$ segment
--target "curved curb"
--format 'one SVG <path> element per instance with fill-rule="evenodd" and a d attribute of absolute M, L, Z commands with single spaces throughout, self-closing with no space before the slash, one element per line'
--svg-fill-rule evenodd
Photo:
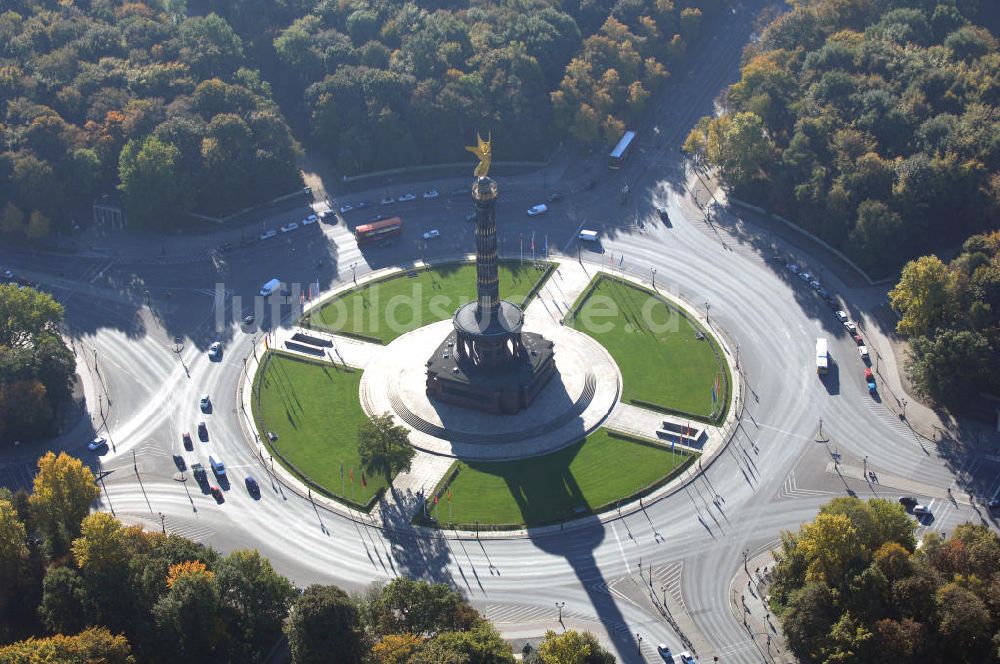
<path fill-rule="evenodd" d="M 707 464 L 694 464 L 684 473 L 650 494 L 619 508 L 550 525 L 524 529 L 488 531 L 451 530 L 408 524 L 388 524 L 326 496 L 314 494 L 292 473 L 272 459 L 270 472 L 265 461 L 266 447 L 256 434 L 251 412 L 247 413 L 248 394 L 252 394 L 253 378 L 260 366 L 256 351 L 264 345 L 263 337 L 253 345 L 254 362 L 247 356 L 243 380 L 237 384 L 237 399 L 242 417 L 237 414 L 250 450 L 260 461 L 266 472 L 283 486 L 320 507 L 356 522 L 396 531 L 454 540 L 497 539 L 530 539 L 576 529 L 592 527 L 595 521 L 604 524 L 632 515 L 679 492 L 692 482 L 706 467 L 710 467 L 728 447 L 740 426 L 745 402 L 743 375 L 735 365 L 729 342 L 724 333 L 716 328 L 689 303 L 678 295 L 672 294 L 669 301 L 684 309 L 685 313 L 714 333 L 730 368 L 734 384 L 734 407 L 730 408 L 723 426 L 722 442 L 708 458 Z M 412 269 L 470 260 L 471 254 L 462 254 L 431 261 L 418 261 L 410 268 L 386 268 L 370 273 L 359 279 L 357 285 L 349 281 L 310 302 L 302 313 L 321 305 L 332 297 L 370 282 Z M 645 280 L 619 272 L 621 277 L 647 289 Z M 603 266 L 585 261 L 596 273 L 605 271 Z M 619 373 L 618 389 L 620 398 L 621 378 Z M 286 318 L 279 324 L 285 326 L 290 321 Z M 553 251 L 551 260 L 560 255 Z"/>

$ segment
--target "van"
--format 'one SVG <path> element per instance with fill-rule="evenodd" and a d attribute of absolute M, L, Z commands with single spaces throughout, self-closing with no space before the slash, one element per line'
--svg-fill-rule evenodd
<path fill-rule="evenodd" d="M 578 235 L 578 239 L 582 241 L 593 242 L 598 242 L 598 232 L 591 230 L 582 230 Z"/>
<path fill-rule="evenodd" d="M 532 207 L 527 210 L 527 215 L 532 217 L 537 216 L 544 214 L 548 211 L 547 205 L 543 204 L 539 204 Z"/>
<path fill-rule="evenodd" d="M 265 297 L 269 296 L 279 288 L 281 284 L 280 280 L 276 278 L 272 278 L 272 279 L 265 283 L 262 287 L 259 292 L 260 296 Z"/>
<path fill-rule="evenodd" d="M 226 475 L 226 470 L 224 464 L 221 459 L 216 461 L 213 456 L 209 456 L 209 462 L 214 474 L 221 477 Z"/>

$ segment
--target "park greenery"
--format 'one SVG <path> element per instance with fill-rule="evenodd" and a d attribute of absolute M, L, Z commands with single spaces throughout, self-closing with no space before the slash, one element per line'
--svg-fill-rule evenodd
<path fill-rule="evenodd" d="M 702 22 L 726 7 L 727 0 L 593 0 L 562 3 L 534 0 L 423 6 L 400 0 L 382 3 L 321 0 L 236 0 L 48 2 L 44 0 L 10 0 L 0 12 L 0 166 L 0 234 L 38 239 L 73 226 L 73 218 L 86 219 L 93 200 L 118 191 L 131 225 L 159 228 L 177 225 L 188 212 L 218 215 L 271 199 L 302 185 L 296 163 L 300 150 L 286 118 L 345 173 L 453 160 L 477 129 L 495 134 L 499 159 L 540 159 L 566 137 L 587 143 L 616 141 L 627 123 L 638 117 L 700 33 Z"/>
<path fill-rule="evenodd" d="M 349 664 L 513 664 L 512 650 L 493 626 L 448 585 L 398 578 L 387 584 L 375 583 L 353 596 L 334 586 L 314 585 L 300 591 L 255 550 L 236 550 L 227 555 L 181 537 L 124 525 L 109 513 L 88 511 L 97 493 L 94 475 L 77 458 L 49 453 L 42 460 L 31 492 L 0 489 L 0 662 L 124 664 L 188 661 L 262 662 L 285 635 L 293 664 L 316 664 L 334 661 Z M 574 661 L 604 663 L 614 659 L 566 659 L 555 654 L 576 646 L 578 653 L 594 653 L 600 648 L 591 636 L 578 637 L 554 650 L 554 634 L 542 643 L 540 664 Z"/>
<path fill-rule="evenodd" d="M 469 263 L 453 263 L 402 273 L 352 289 L 330 300 L 317 311 L 308 315 L 308 324 L 316 328 L 355 336 L 382 343 L 388 343 L 406 332 L 439 321 L 449 319 L 460 306 L 476 298 L 476 265 Z M 524 304 L 528 296 L 549 273 L 528 262 L 500 261 L 498 271 L 501 295 L 506 299 L 519 304 Z"/>
<path fill-rule="evenodd" d="M 947 537 L 929 530 L 918 547 L 913 535 L 917 524 L 896 501 L 880 499 L 863 500 L 839 497 L 822 507 L 816 518 L 795 533 L 784 532 L 773 575 L 769 601 L 780 621 L 789 648 L 803 662 L 829 664 L 844 662 L 871 664 L 885 661 L 887 652 L 900 664 L 923 662 L 1000 662 L 1000 538 L 985 525 L 962 524 Z"/>
<path fill-rule="evenodd" d="M 175 223 L 183 212 L 221 213 L 263 201 L 302 185 L 296 164 L 296 143 L 264 80 L 233 27 L 217 14 L 185 15 L 185 3 L 156 0 L 145 2 L 48 2 L 41 0 L 11 0 L 0 11 L 0 198 L 0 234 L 41 238 L 53 230 L 67 230 L 74 215 L 85 220 L 92 200 L 119 189 L 131 225 L 160 226 Z"/>
<path fill-rule="evenodd" d="M 729 373 L 716 340 L 677 307 L 651 292 L 620 279 L 601 274 L 597 276 L 572 309 L 566 323 L 593 337 L 612 355 L 622 375 L 622 400 L 669 411 L 699 420 L 717 422 L 724 416 L 729 397 Z M 720 387 L 713 401 L 713 388 L 717 379 Z"/>
<path fill-rule="evenodd" d="M 924 256 L 905 264 L 898 285 L 889 293 L 890 303 L 900 316 L 896 331 L 909 336 L 911 343 L 908 373 L 919 393 L 954 411 L 975 412 L 979 393 L 1000 393 L 1000 230 L 989 234 L 971 236 L 963 245 L 962 252 L 947 263 L 933 255 Z"/>
<path fill-rule="evenodd" d="M 731 194 L 787 217 L 849 255 L 872 275 L 890 275 L 907 259 L 939 247 L 950 246 L 995 224 L 1000 210 L 1000 120 L 995 111 L 1000 95 L 1000 54 L 996 37 L 979 23 L 995 17 L 995 3 L 959 0 L 810 0 L 796 3 L 764 29 L 759 41 L 746 49 L 740 80 L 727 90 L 722 116 L 702 119 L 689 136 L 684 148 L 699 161 L 714 167 Z"/>
<path fill-rule="evenodd" d="M 323 0 L 303 3 L 311 7 L 274 36 L 273 44 L 290 113 L 307 115 L 309 133 L 345 174 L 420 163 L 453 162 L 477 130 L 490 131 L 496 140 L 496 159 L 539 159 L 564 138 L 606 143 L 617 141 L 628 121 L 637 118 L 700 33 L 702 21 L 727 5 L 726 0 L 571 0 L 562 4 L 540 0 L 512 0 L 496 3 L 451 3 L 424 5 L 403 1 L 345 3 Z"/>
<path fill-rule="evenodd" d="M 358 430 L 358 454 L 362 468 L 370 475 L 380 475 L 390 487 L 392 479 L 397 473 L 409 471 L 417 450 L 409 444 L 409 429 L 394 422 L 394 416 L 389 412 L 372 417 L 362 422 Z"/>
<path fill-rule="evenodd" d="M 265 441 L 276 462 L 282 463 L 312 487 L 353 505 L 365 507 L 389 485 L 383 474 L 364 471 L 358 443 L 360 433 L 368 419 L 361 407 L 359 397 L 361 372 L 326 362 L 317 362 L 271 351 L 255 377 L 253 408 L 261 439 Z M 270 431 L 278 435 L 274 441 L 269 438 Z"/>
<path fill-rule="evenodd" d="M 428 512 L 440 524 L 457 523 L 468 529 L 476 528 L 535 526 L 595 513 L 661 484 L 688 466 L 695 457 L 690 452 L 626 437 L 600 428 L 581 441 L 554 453 L 512 461 L 457 461 L 434 493 L 439 498 L 429 498 Z"/>
<path fill-rule="evenodd" d="M 13 284 L 0 284 L 0 445 L 45 438 L 56 433 L 58 410 L 70 400 L 72 383 L 76 368 L 74 353 L 66 346 L 58 332 L 63 318 L 63 307 L 46 293 Z"/>

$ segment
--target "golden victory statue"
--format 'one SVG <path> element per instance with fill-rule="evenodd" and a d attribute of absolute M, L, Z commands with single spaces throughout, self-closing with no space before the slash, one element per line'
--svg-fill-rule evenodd
<path fill-rule="evenodd" d="M 483 177 L 487 176 L 490 166 L 491 160 L 491 134 L 488 135 L 488 139 L 484 141 L 477 131 L 477 136 L 478 146 L 466 146 L 466 150 L 470 151 L 478 157 L 479 163 L 474 170 L 474 174 L 478 177 Z"/>

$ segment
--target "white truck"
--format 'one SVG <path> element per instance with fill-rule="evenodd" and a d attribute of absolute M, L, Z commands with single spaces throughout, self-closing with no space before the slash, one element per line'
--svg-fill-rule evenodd
<path fill-rule="evenodd" d="M 260 296 L 265 297 L 269 296 L 279 289 L 281 285 L 280 280 L 276 278 L 272 278 L 263 285 L 259 292 Z"/>
<path fill-rule="evenodd" d="M 827 344 L 827 340 L 824 338 L 817 338 L 816 343 L 816 349 L 815 353 L 816 357 L 816 370 L 818 374 L 825 374 L 828 372 L 829 364 L 829 356 Z"/>
<path fill-rule="evenodd" d="M 599 238 L 597 231 L 589 230 L 581 230 L 578 235 L 578 239 L 582 241 L 593 242 L 597 242 Z"/>

